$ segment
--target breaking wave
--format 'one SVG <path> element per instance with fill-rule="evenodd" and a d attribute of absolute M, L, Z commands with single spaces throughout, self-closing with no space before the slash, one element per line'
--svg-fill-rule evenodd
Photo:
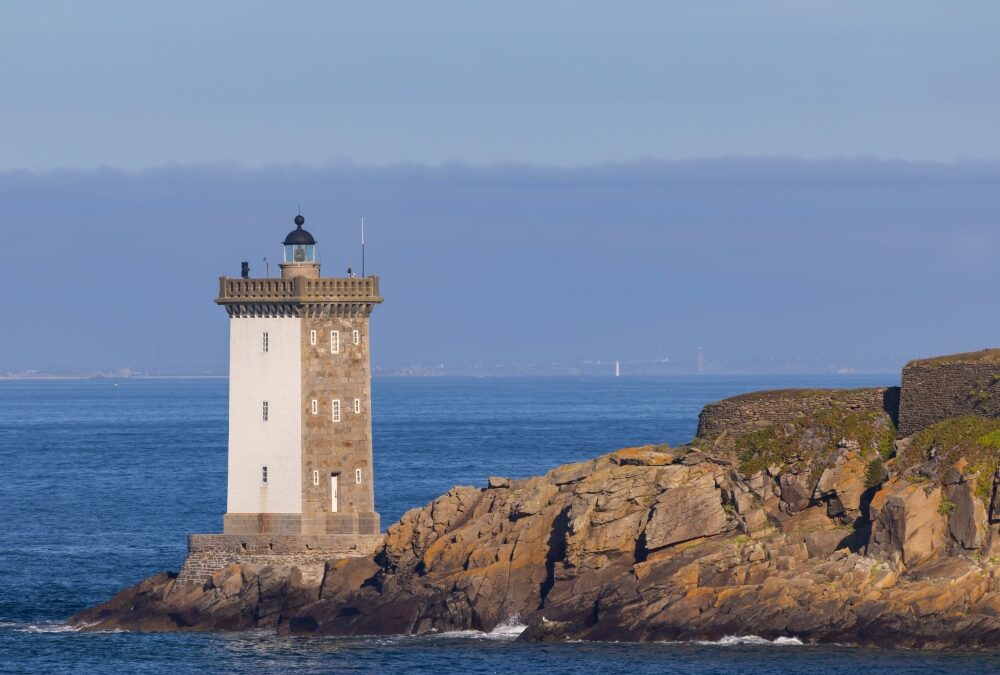
<path fill-rule="evenodd" d="M 0 629 L 6 629 L 19 632 L 34 633 L 73 633 L 78 632 L 85 626 L 71 626 L 64 623 L 33 623 L 11 622 L 0 622 Z"/>
<path fill-rule="evenodd" d="M 474 630 L 452 631 L 444 632 L 435 634 L 436 637 L 447 638 L 457 638 L 455 637 L 488 640 L 511 641 L 517 638 L 528 626 L 520 622 L 520 617 L 515 616 L 503 621 L 488 632 Z"/>
<path fill-rule="evenodd" d="M 751 645 L 786 646 L 803 646 L 804 644 L 800 639 L 793 637 L 780 637 L 770 640 L 754 635 L 746 636 L 726 636 L 718 640 L 712 641 L 694 641 L 694 644 L 720 646 Z"/>

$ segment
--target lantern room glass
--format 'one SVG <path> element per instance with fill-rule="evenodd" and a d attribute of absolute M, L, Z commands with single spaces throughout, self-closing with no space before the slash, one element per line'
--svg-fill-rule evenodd
<path fill-rule="evenodd" d="M 315 262 L 315 245 L 300 244 L 284 245 L 284 263 L 290 263 Z"/>

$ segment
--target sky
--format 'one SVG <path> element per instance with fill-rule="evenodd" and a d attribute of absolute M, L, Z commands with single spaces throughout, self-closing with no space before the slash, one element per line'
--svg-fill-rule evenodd
<path fill-rule="evenodd" d="M 238 275 L 241 259 L 261 275 L 265 255 L 274 261 L 299 204 L 319 244 L 326 275 L 358 265 L 358 222 L 367 218 L 369 272 L 381 275 L 385 304 L 376 310 L 373 326 L 375 364 L 689 356 L 701 345 L 710 357 L 906 358 L 1000 345 L 1000 314 L 991 310 L 1000 226 L 1000 3 L 862 2 L 249 2 L 0 2 L 0 224 L 8 289 L 0 346 L 0 370 L 119 367 L 174 372 L 225 372 L 226 314 L 212 303 L 220 274 Z"/>
<path fill-rule="evenodd" d="M 254 165 L 287 162 L 317 163 L 344 157 L 366 163 L 466 161 L 479 164 L 502 161 L 573 165 L 645 158 L 672 159 L 722 155 L 865 156 L 942 161 L 1000 156 L 995 120 L 1000 118 L 1000 4 L 992 0 L 964 0 L 959 4 L 925 0 L 621 1 L 555 0 L 376 2 L 224 0 L 172 2 L 0 0 L 1 168 L 99 167 L 144 168 L 169 163 L 231 161 Z"/>

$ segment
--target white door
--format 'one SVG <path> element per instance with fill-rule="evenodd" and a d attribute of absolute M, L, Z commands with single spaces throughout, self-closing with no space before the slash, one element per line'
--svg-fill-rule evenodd
<path fill-rule="evenodd" d="M 331 473 L 331 512 L 338 512 L 338 482 L 339 474 L 335 473 Z"/>

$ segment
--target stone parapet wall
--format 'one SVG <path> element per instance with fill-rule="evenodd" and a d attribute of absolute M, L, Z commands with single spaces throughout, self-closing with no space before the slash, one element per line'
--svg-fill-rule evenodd
<path fill-rule="evenodd" d="M 903 368 L 899 426 L 900 435 L 906 436 L 945 419 L 965 415 L 976 415 L 986 417 L 1000 417 L 1000 361 L 989 357 L 997 354 L 997 349 L 984 352 L 910 362 Z"/>
<path fill-rule="evenodd" d="M 887 412 L 896 422 L 899 403 L 899 387 L 884 387 L 880 388 L 846 389 L 791 389 L 748 393 L 706 405 L 699 415 L 697 436 L 716 436 L 724 432 L 739 434 L 755 431 L 776 423 L 789 422 L 802 417 L 812 415 L 834 406 L 860 412 L 874 411 Z"/>
<path fill-rule="evenodd" d="M 326 561 L 333 559 L 367 556 L 376 551 L 383 543 L 384 535 L 258 535 L 192 534 L 188 536 L 188 555 L 177 579 L 178 585 L 200 585 L 209 579 L 211 575 L 231 564 L 257 564 L 275 567 L 298 567 L 305 577 L 321 577 Z"/>

